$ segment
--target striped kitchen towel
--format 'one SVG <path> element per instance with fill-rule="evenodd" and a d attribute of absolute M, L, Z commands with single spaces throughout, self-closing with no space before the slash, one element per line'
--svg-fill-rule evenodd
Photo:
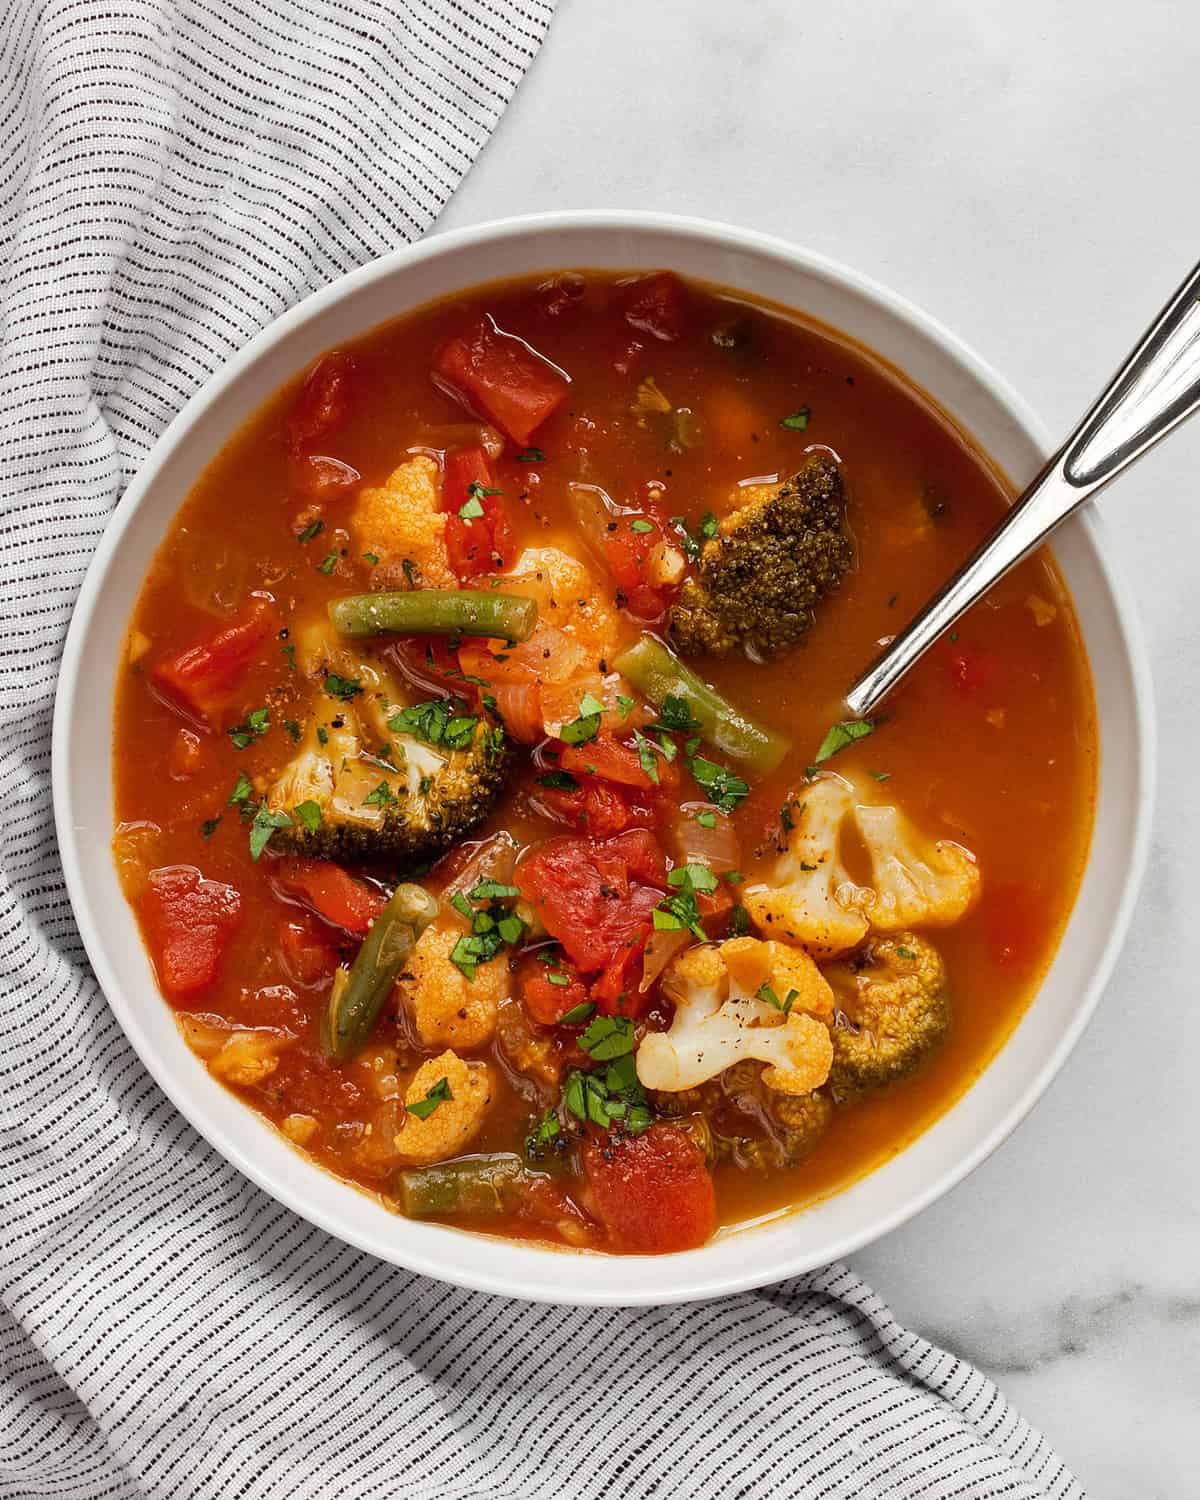
<path fill-rule="evenodd" d="M 0 1496 L 13 1500 L 122 1500 L 126 1497 L 370 1497 L 667 1495 L 969 1497 L 1080 1496 L 1061 1462 L 977 1371 L 897 1327 L 873 1293 L 841 1267 L 718 1303 L 664 1309 L 586 1311 L 508 1304 L 406 1275 L 333 1241 L 263 1195 L 198 1138 L 147 1077 L 96 989 L 71 918 L 57 862 L 49 801 L 49 726 L 58 658 L 81 575 L 117 498 L 154 439 L 191 392 L 256 330 L 318 285 L 427 229 L 492 130 L 545 34 L 551 0 L 0 0 L 3 124 L 0 140 L 0 482 L 4 589 L 0 593 L 0 967 L 3 983 L 0 1293 L 3 1297 Z"/>

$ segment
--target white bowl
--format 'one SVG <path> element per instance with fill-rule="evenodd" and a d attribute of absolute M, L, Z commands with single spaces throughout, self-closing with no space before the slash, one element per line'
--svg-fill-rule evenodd
<path fill-rule="evenodd" d="M 363 1194 L 308 1162 L 247 1108 L 235 1104 L 187 1049 L 159 992 L 110 859 L 113 795 L 108 746 L 118 663 L 129 612 L 156 549 L 199 473 L 260 403 L 322 351 L 435 297 L 495 278 L 563 267 L 666 268 L 774 299 L 848 333 L 895 364 L 940 402 L 1010 476 L 1022 483 L 1038 469 L 1050 446 L 1037 420 L 999 377 L 930 317 L 866 278 L 783 242 L 731 227 L 663 215 L 597 212 L 519 218 L 442 235 L 384 257 L 318 291 L 262 332 L 195 395 L 157 443 L 118 506 L 85 579 L 66 642 L 54 718 L 53 787 L 58 837 L 70 897 L 93 968 L 115 1014 L 152 1076 L 195 1127 L 252 1180 L 303 1217 L 384 1260 L 468 1287 L 536 1300 L 592 1304 L 655 1304 L 707 1298 L 773 1282 L 841 1256 L 894 1228 L 954 1185 L 1000 1143 L 1035 1102 L 1068 1055 L 1098 1000 L 1127 928 L 1146 857 L 1153 790 L 1153 722 L 1148 668 L 1129 600 L 1107 557 L 1095 516 L 1078 517 L 1060 531 L 1054 549 L 1075 601 L 1094 674 L 1103 755 L 1091 853 L 1078 901 L 1052 968 L 1013 1035 L 977 1083 L 911 1146 L 858 1183 L 806 1210 L 719 1236 L 702 1249 L 665 1257 L 588 1257 L 512 1243 L 394 1216 Z"/>

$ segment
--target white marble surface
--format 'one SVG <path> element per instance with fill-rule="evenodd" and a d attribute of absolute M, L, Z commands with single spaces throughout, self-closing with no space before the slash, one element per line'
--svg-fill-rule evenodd
<path fill-rule="evenodd" d="M 550 208 L 635 206 L 713 216 L 781 234 L 848 262 L 899 289 L 949 324 L 1011 379 L 1055 430 L 1065 430 L 1200 252 L 1200 8 L 1189 0 L 1008 0 L 1003 4 L 943 0 L 814 5 L 783 0 L 562 0 L 548 40 L 503 123 L 444 217 L 441 227 Z M 1200 755 L 1200 421 L 1149 459 L 1102 507 L 1142 608 L 1160 699 L 1161 789 L 1150 875 L 1126 952 L 1096 1020 L 1048 1096 L 1002 1149 L 948 1198 L 854 1260 L 903 1320 L 979 1363 L 1050 1437 L 1095 1497 L 1179 1497 L 1200 1494 L 1200 965 L 1190 947 L 1200 929 L 1200 803 L 1193 778 Z"/>

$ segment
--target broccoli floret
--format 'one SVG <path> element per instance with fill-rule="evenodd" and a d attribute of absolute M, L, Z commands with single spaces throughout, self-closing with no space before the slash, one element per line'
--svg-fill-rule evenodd
<path fill-rule="evenodd" d="M 266 797 L 271 811 L 288 813 L 292 823 L 275 831 L 272 848 L 345 863 L 384 863 L 402 869 L 436 858 L 485 818 L 503 788 L 512 748 L 503 731 L 480 716 L 468 730 L 461 722 L 454 748 L 429 744 L 405 733 L 393 733 L 387 745 L 369 753 L 361 740 L 354 713 L 347 707 L 338 711 L 336 727 L 312 726 L 299 751 L 270 788 Z"/>
<path fill-rule="evenodd" d="M 813 1150 L 829 1126 L 833 1113 L 833 1102 L 824 1091 L 816 1091 L 803 1095 L 792 1095 L 766 1089 L 764 1096 L 764 1106 L 777 1147 L 776 1164 L 784 1166 L 795 1165 Z"/>
<path fill-rule="evenodd" d="M 717 535 L 702 546 L 697 575 L 686 581 L 670 614 L 669 629 L 676 647 L 685 655 L 724 655 L 740 644 L 755 658 L 767 658 L 794 644 L 811 627 L 817 603 L 837 585 L 853 559 L 853 546 L 844 526 L 844 493 L 840 469 L 828 454 L 813 453 L 791 479 L 776 488 L 758 487 L 750 501 L 721 521 Z"/>
<path fill-rule="evenodd" d="M 914 1071 L 946 1036 L 951 1018 L 943 961 L 934 946 L 912 933 L 875 940 L 862 955 L 825 969 L 839 1003 L 832 1034 L 834 1058 L 829 1080 L 836 1099 L 845 1100 L 890 1083 Z"/>

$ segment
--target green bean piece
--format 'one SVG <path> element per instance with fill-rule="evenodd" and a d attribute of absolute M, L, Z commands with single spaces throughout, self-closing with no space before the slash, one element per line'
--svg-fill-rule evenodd
<path fill-rule="evenodd" d="M 416 1219 L 457 1215 L 483 1217 L 501 1214 L 511 1209 L 536 1178 L 525 1169 L 519 1157 L 511 1154 L 495 1154 L 463 1158 L 427 1167 L 400 1170 L 392 1182 L 401 1211 L 405 1216 Z"/>
<path fill-rule="evenodd" d="M 375 919 L 348 971 L 339 968 L 332 988 L 323 1028 L 323 1039 L 330 1056 L 339 1061 L 348 1061 L 366 1045 L 381 1009 L 416 941 L 438 912 L 438 902 L 418 884 L 401 884 Z"/>
<path fill-rule="evenodd" d="M 333 600 L 327 608 L 337 634 L 349 638 L 361 638 L 384 634 L 417 635 L 472 635 L 517 642 L 528 640 L 534 629 L 539 615 L 535 598 L 486 590 L 423 589 L 410 591 L 366 593 Z"/>
<path fill-rule="evenodd" d="M 668 696 L 686 700 L 691 717 L 698 721 L 700 736 L 724 756 L 750 772 L 761 775 L 776 769 L 791 746 L 787 737 L 760 724 L 735 708 L 654 637 L 647 635 L 613 661 L 613 668 L 627 679 L 634 688 L 660 709 Z"/>

